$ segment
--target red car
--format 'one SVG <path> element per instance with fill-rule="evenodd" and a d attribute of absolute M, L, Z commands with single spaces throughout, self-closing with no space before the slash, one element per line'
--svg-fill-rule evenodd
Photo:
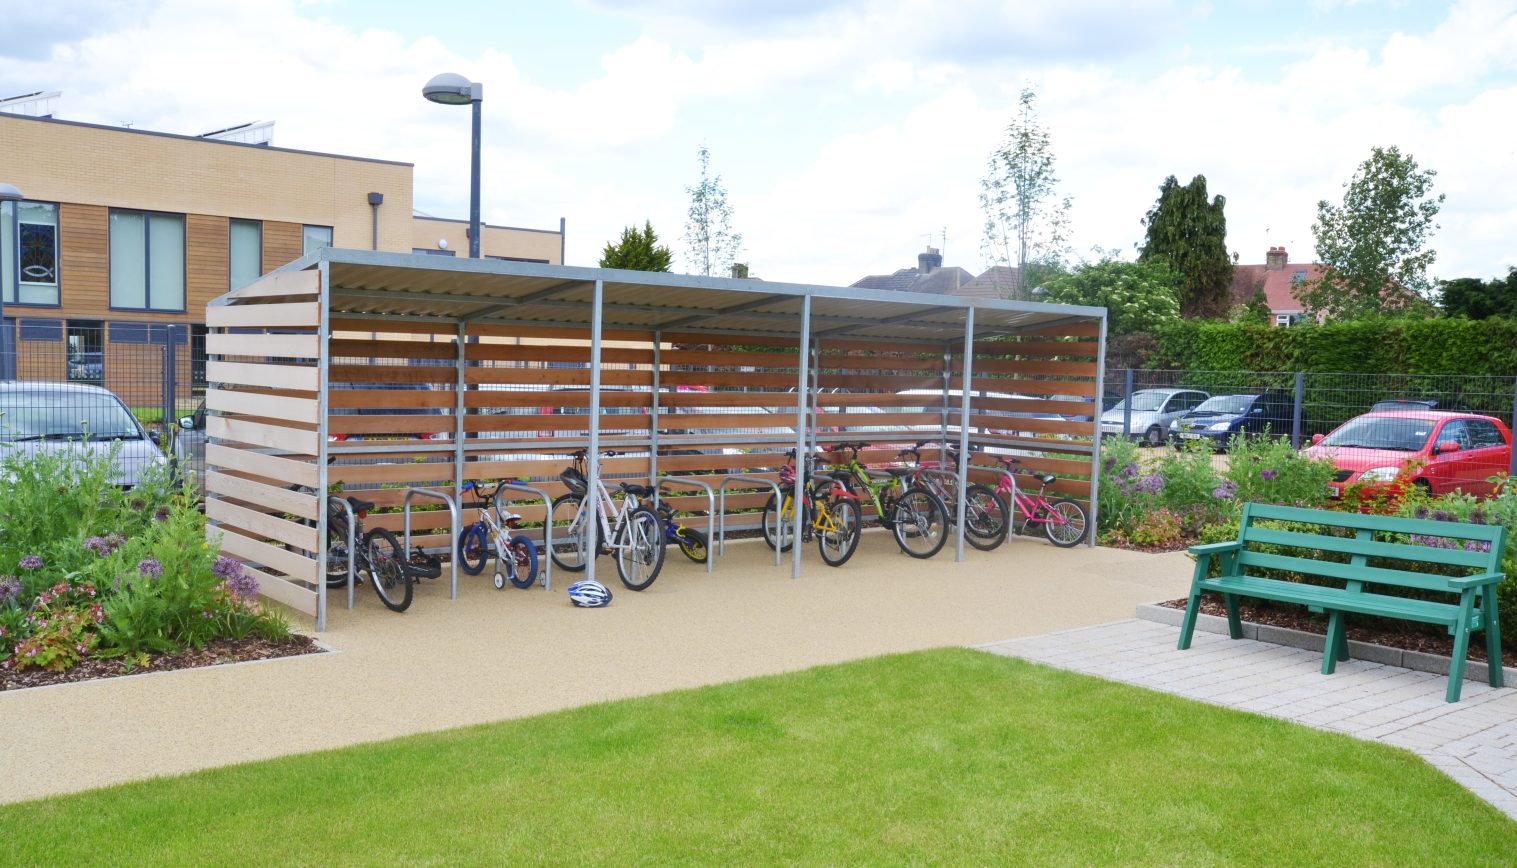
<path fill-rule="evenodd" d="M 1329 460 L 1340 470 L 1329 487 L 1336 498 L 1349 486 L 1389 487 L 1405 469 L 1412 482 L 1436 496 L 1456 490 L 1478 495 L 1490 495 L 1494 487 L 1489 478 L 1509 472 L 1511 453 L 1511 432 L 1501 420 L 1476 414 L 1438 411 L 1399 410 L 1369 412 L 1350 420 L 1326 436 L 1314 435 L 1313 444 L 1302 451 L 1303 456 Z"/>

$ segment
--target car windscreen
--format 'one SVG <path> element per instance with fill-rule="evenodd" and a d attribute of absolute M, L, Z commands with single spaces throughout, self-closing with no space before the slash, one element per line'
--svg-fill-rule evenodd
<path fill-rule="evenodd" d="M 1160 410 L 1164 405 L 1170 393 L 1150 391 L 1140 391 L 1134 393 L 1131 398 L 1131 407 L 1134 412 L 1151 412 Z M 1110 409 L 1113 411 L 1126 411 L 1128 402 L 1124 400 L 1119 402 Z"/>
<path fill-rule="evenodd" d="M 0 393 L 0 440 L 12 441 L 63 440 L 86 437 L 92 440 L 141 439 L 142 433 L 135 420 L 113 396 L 83 392 L 37 390 Z"/>
<path fill-rule="evenodd" d="M 1321 445 L 1345 448 L 1369 448 L 1402 451 L 1419 451 L 1426 445 L 1434 426 L 1433 422 L 1420 419 L 1385 417 L 1359 417 L 1346 423 L 1323 439 Z"/>
<path fill-rule="evenodd" d="M 1238 415 L 1247 412 L 1257 397 L 1253 395 L 1227 395 L 1209 398 L 1191 412 L 1198 414 L 1221 414 Z"/>

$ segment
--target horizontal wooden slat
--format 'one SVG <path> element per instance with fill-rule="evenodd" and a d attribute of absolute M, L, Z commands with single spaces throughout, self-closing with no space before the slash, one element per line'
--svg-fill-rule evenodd
<path fill-rule="evenodd" d="M 456 362 L 457 356 L 456 343 L 452 341 L 445 342 L 334 339 L 329 342 L 329 353 L 334 358 L 370 357 L 378 359 L 429 359 Z"/>
<path fill-rule="evenodd" d="M 227 294 L 229 298 L 244 299 L 287 296 L 316 295 L 320 293 L 320 272 L 314 269 L 267 274 Z"/>
<path fill-rule="evenodd" d="M 258 580 L 260 595 L 311 617 L 316 617 L 319 598 L 316 590 L 295 584 L 288 580 L 250 567 L 243 568 Z"/>
<path fill-rule="evenodd" d="M 255 327 L 276 328 L 315 327 L 320 324 L 320 304 L 316 302 L 292 302 L 286 303 L 250 304 L 211 306 L 206 309 L 206 325 L 211 328 Z"/>
<path fill-rule="evenodd" d="M 281 450 L 314 457 L 318 451 L 319 438 L 316 432 L 300 430 L 255 422 L 213 416 L 206 419 L 206 429 L 209 436 L 213 438 L 232 440 L 252 445 Z"/>
<path fill-rule="evenodd" d="M 1448 577 L 1345 563 L 1338 563 L 1291 556 L 1262 553 L 1245 550 L 1239 554 L 1238 562 L 1241 566 L 1257 569 L 1271 569 L 1339 579 L 1361 581 L 1371 584 L 1388 585 L 1434 591 L 1448 591 Z"/>
<path fill-rule="evenodd" d="M 990 373 L 1013 374 L 1028 376 L 1058 376 L 1093 377 L 1097 374 L 1095 362 L 1073 361 L 1043 361 L 1011 359 L 977 359 L 972 366 L 972 374 L 986 374 Z M 951 371 L 956 377 L 962 370 L 962 358 L 954 358 Z"/>
<path fill-rule="evenodd" d="M 305 486 L 314 490 L 318 484 L 318 468 L 314 464 L 266 454 L 243 448 L 236 448 L 219 444 L 207 444 L 205 454 L 207 466 L 224 468 L 258 475 L 272 479 L 285 481 L 289 484 Z"/>
<path fill-rule="evenodd" d="M 206 408 L 213 410 L 316 425 L 319 418 L 317 401 L 313 398 L 295 398 L 263 393 L 217 389 L 209 389 L 206 394 Z"/>
<path fill-rule="evenodd" d="M 317 582 L 317 561 L 285 548 L 258 541 L 235 532 L 232 526 L 224 527 L 208 523 L 206 527 L 207 538 L 212 540 L 220 535 L 222 551 L 246 560 L 286 574 L 291 579 L 313 583 Z"/>
<path fill-rule="evenodd" d="M 317 519 L 317 499 L 313 494 L 265 484 L 212 471 L 206 474 L 206 488 L 209 493 L 225 495 L 270 509 L 312 520 Z"/>
<path fill-rule="evenodd" d="M 307 551 L 316 551 L 318 536 L 315 527 L 286 520 L 276 515 L 260 512 L 217 498 L 209 498 L 205 503 L 205 513 L 208 518 L 223 522 Z"/>
<path fill-rule="evenodd" d="M 288 364 L 264 364 L 209 361 L 206 366 L 207 381 L 214 383 L 224 383 L 276 389 L 285 389 L 309 392 L 317 392 L 319 373 L 317 367 Z"/>
<path fill-rule="evenodd" d="M 316 359 L 319 353 L 319 342 L 316 334 L 257 334 L 211 333 L 206 336 L 206 352 L 210 354 L 236 356 Z"/>

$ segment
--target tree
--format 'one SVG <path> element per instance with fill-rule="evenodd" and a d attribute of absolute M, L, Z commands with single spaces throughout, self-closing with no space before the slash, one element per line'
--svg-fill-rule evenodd
<path fill-rule="evenodd" d="M 1346 191 L 1340 207 L 1323 200 L 1318 203 L 1318 217 L 1312 227 L 1319 261 L 1324 271 L 1319 279 L 1304 283 L 1296 293 L 1309 311 L 1341 319 L 1412 312 L 1427 308 L 1424 296 L 1431 288 L 1426 269 L 1436 260 L 1436 251 L 1424 248 L 1432 231 L 1439 227 L 1434 221 L 1445 196 L 1429 196 L 1436 171 L 1419 171 L 1417 162 L 1394 146 L 1387 149 L 1376 147 L 1345 186 Z"/>
<path fill-rule="evenodd" d="M 604 268 L 616 268 L 656 272 L 669 272 L 672 265 L 672 251 L 666 246 L 657 244 L 657 237 L 651 226 L 651 221 L 645 221 L 645 227 L 640 231 L 634 226 L 625 228 L 616 244 L 608 243 L 605 247 L 598 265 Z"/>
<path fill-rule="evenodd" d="M 1044 284 L 1045 293 L 1043 300 L 1055 303 L 1108 308 L 1108 335 L 1116 336 L 1139 332 L 1151 332 L 1180 319 L 1177 289 L 1179 279 L 1162 264 L 1138 262 L 1132 263 L 1105 258 L 1093 263 L 1082 265 L 1067 274 L 1055 277 Z"/>
<path fill-rule="evenodd" d="M 687 245 L 687 257 L 695 273 L 706 275 L 727 274 L 741 247 L 742 236 L 731 229 L 732 214 L 720 176 L 711 176 L 709 172 L 710 151 L 703 145 L 699 148 L 700 180 L 696 186 L 685 188 L 691 198 L 684 240 Z"/>
<path fill-rule="evenodd" d="M 1205 176 L 1197 174 L 1188 185 L 1181 187 L 1173 174 L 1162 183 L 1157 202 L 1141 221 L 1147 232 L 1138 261 L 1163 263 L 1179 278 L 1179 305 L 1185 316 L 1220 316 L 1227 310 L 1234 268 L 1226 248 L 1225 198 L 1219 194 L 1209 201 Z"/>
<path fill-rule="evenodd" d="M 1443 310 L 1450 316 L 1479 320 L 1495 317 L 1517 318 L 1517 266 L 1509 269 L 1506 279 L 1494 278 L 1488 282 L 1475 278 L 1463 278 L 1441 282 Z"/>
<path fill-rule="evenodd" d="M 986 215 L 982 251 L 992 264 L 1017 266 L 1023 289 L 1037 287 L 1050 268 L 1057 270 L 1068 253 L 1068 217 L 1071 199 L 1055 199 L 1058 180 L 1054 172 L 1055 161 L 1048 132 L 1040 122 L 1035 109 L 1036 90 L 1025 86 L 1019 97 L 1019 108 L 1006 129 L 1005 139 L 989 156 L 986 176 L 981 183 L 980 203 Z"/>

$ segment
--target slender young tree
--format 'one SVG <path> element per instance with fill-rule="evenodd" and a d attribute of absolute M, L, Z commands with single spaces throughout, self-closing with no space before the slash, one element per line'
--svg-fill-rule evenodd
<path fill-rule="evenodd" d="M 694 272 L 702 275 L 727 274 L 741 247 L 742 235 L 732 230 L 732 213 L 720 175 L 712 176 L 709 171 L 710 153 L 703 144 L 698 151 L 700 179 L 697 185 L 685 189 L 691 200 L 684 238 L 687 248 L 687 258 Z"/>
<path fill-rule="evenodd" d="M 1024 294 L 1037 284 L 1041 265 L 1057 270 L 1068 254 L 1068 216 L 1072 200 L 1056 198 L 1058 182 L 1050 136 L 1036 114 L 1036 90 L 1025 86 L 1019 97 L 1017 112 L 1007 126 L 1004 140 L 989 156 L 986 175 L 981 183 L 980 202 L 986 217 L 981 251 L 992 264 L 1017 266 Z"/>
<path fill-rule="evenodd" d="M 667 246 L 659 245 L 657 236 L 651 225 L 651 221 L 645 221 L 642 231 L 633 226 L 626 227 L 615 244 L 608 242 L 599 261 L 600 267 L 657 272 L 667 272 L 671 270 L 673 254 Z"/>
<path fill-rule="evenodd" d="M 1147 229 L 1138 261 L 1163 263 L 1179 278 L 1179 306 L 1184 316 L 1220 316 L 1227 311 L 1234 268 L 1226 247 L 1225 197 L 1218 195 L 1209 200 L 1205 176 L 1197 174 L 1188 185 L 1181 186 L 1174 175 L 1168 176 L 1160 187 L 1158 200 L 1141 221 Z"/>

